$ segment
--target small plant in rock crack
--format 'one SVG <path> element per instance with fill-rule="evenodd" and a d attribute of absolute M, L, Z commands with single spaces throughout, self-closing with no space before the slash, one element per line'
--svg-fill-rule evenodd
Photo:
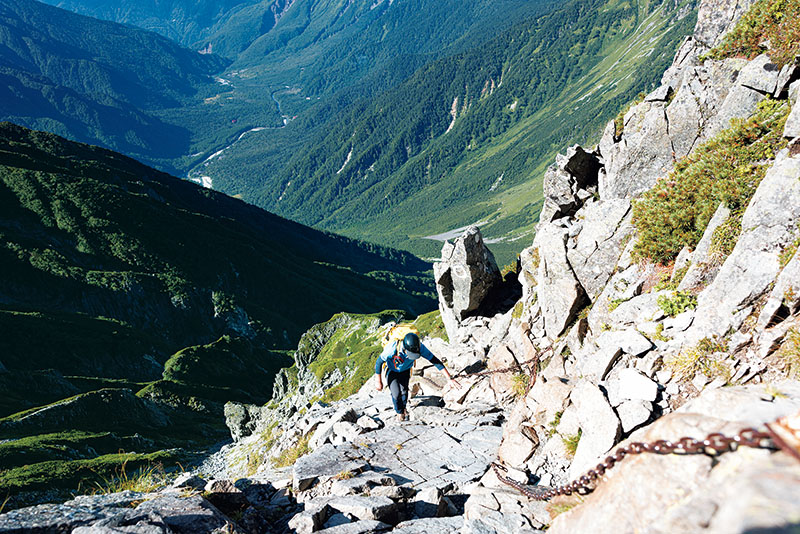
<path fill-rule="evenodd" d="M 511 389 L 515 397 L 518 398 L 524 396 L 528 388 L 528 385 L 530 381 L 530 376 L 525 373 L 518 373 L 512 376 L 512 384 Z"/>
<path fill-rule="evenodd" d="M 795 379 L 800 378 L 800 328 L 794 327 L 788 330 L 780 347 L 776 352 L 781 364 L 781 368 L 790 378 Z"/>
<path fill-rule="evenodd" d="M 562 440 L 566 449 L 567 454 L 570 458 L 574 457 L 576 451 L 580 440 L 582 435 L 582 430 L 579 428 L 577 434 L 571 435 L 562 436 Z"/>
<path fill-rule="evenodd" d="M 335 475 L 335 479 L 342 481 L 342 480 L 346 480 L 354 478 L 357 475 L 352 471 L 348 470 L 344 470 Z"/>
<path fill-rule="evenodd" d="M 554 420 L 548 423 L 549 430 L 548 431 L 548 437 L 552 437 L 556 432 L 557 427 L 560 423 L 561 418 L 563 414 L 563 411 L 560 411 L 555 414 Z"/>
<path fill-rule="evenodd" d="M 728 361 L 728 356 L 725 352 L 727 348 L 725 344 L 717 338 L 703 338 L 696 346 L 664 359 L 665 367 L 672 371 L 675 376 L 682 380 L 690 380 L 700 373 L 711 379 L 722 378 L 729 381 L 733 371 Z"/>
<path fill-rule="evenodd" d="M 664 295 L 658 296 L 657 303 L 660 309 L 667 315 L 673 317 L 689 309 L 693 309 L 697 307 L 697 297 L 688 292 L 682 291 L 674 291 L 671 297 Z"/>

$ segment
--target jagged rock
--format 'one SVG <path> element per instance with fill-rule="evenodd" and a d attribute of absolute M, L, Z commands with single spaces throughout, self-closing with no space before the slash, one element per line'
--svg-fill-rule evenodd
<path fill-rule="evenodd" d="M 789 96 L 792 104 L 792 108 L 789 116 L 786 122 L 783 136 L 791 139 L 800 137 L 800 106 L 796 105 L 800 91 L 800 81 L 796 81 L 790 85 Z"/>
<path fill-rule="evenodd" d="M 700 43 L 708 50 L 719 44 L 727 32 L 731 30 L 739 19 L 755 1 L 753 0 L 707 0 L 700 3 L 698 11 L 698 19 L 693 33 L 694 39 Z"/>
<path fill-rule="evenodd" d="M 382 422 L 378 421 L 372 417 L 366 415 L 362 415 L 356 422 L 358 426 L 366 431 L 376 430 L 382 427 Z"/>
<path fill-rule="evenodd" d="M 755 532 L 764 529 L 787 532 L 796 522 L 797 503 L 800 499 L 800 463 L 784 454 L 742 447 L 736 451 L 723 454 L 716 460 L 704 455 L 668 455 L 644 454 L 627 458 L 610 471 L 581 505 L 557 517 L 548 532 L 555 534 L 578 532 L 614 533 L 623 532 L 701 532 L 713 534 Z M 684 436 L 701 438 L 713 432 L 732 435 L 747 427 L 757 427 L 782 415 L 791 415 L 800 410 L 800 388 L 795 381 L 775 385 L 785 396 L 778 401 L 764 396 L 762 386 L 725 388 L 708 391 L 655 423 L 632 434 L 628 441 L 651 442 L 658 439 L 676 440 Z"/>
<path fill-rule="evenodd" d="M 240 512 L 249 505 L 247 498 L 241 490 L 235 486 L 233 482 L 229 480 L 213 480 L 206 483 L 204 496 L 212 504 L 225 514 L 230 515 L 236 512 Z"/>
<path fill-rule="evenodd" d="M 619 331 L 610 331 L 602 333 L 595 341 L 601 349 L 617 347 L 627 354 L 634 356 L 639 356 L 651 349 L 653 345 L 648 339 L 641 334 L 634 328 L 629 328 Z"/>
<path fill-rule="evenodd" d="M 655 401 L 658 395 L 658 385 L 645 375 L 636 370 L 630 368 L 626 368 L 621 370 L 618 376 L 619 384 L 618 394 L 624 399 L 649 401 L 651 402 Z"/>
<path fill-rule="evenodd" d="M 800 257 L 796 253 L 782 270 L 768 299 L 762 309 L 758 319 L 757 326 L 763 330 L 780 320 L 796 312 L 800 303 Z"/>
<path fill-rule="evenodd" d="M 322 478 L 330 478 L 342 472 L 362 472 L 368 464 L 361 460 L 347 461 L 331 453 L 337 449 L 330 444 L 322 446 L 315 450 L 316 454 L 312 454 L 299 458 L 293 467 L 293 486 L 296 491 L 301 491 L 310 487 Z"/>
<path fill-rule="evenodd" d="M 567 231 L 552 224 L 539 225 L 534 243 L 539 248 L 540 262 L 537 276 L 539 283 L 537 287 L 538 301 L 542 307 L 542 314 L 544 318 L 544 327 L 548 337 L 554 339 L 563 333 L 566 327 L 572 320 L 586 301 L 585 292 L 575 275 L 567 257 L 566 243 L 568 235 Z"/>
<path fill-rule="evenodd" d="M 666 102 L 643 102 L 627 112 L 624 118 L 624 129 L 621 138 L 616 139 L 613 120 L 606 128 L 598 146 L 604 162 L 604 173 L 600 173 L 599 186 L 600 198 L 604 200 L 634 198 L 651 188 L 659 176 L 664 176 L 671 170 L 674 162 L 672 154 L 673 148 L 669 135 L 670 125 L 665 114 Z"/>
<path fill-rule="evenodd" d="M 450 339 L 457 339 L 458 326 L 469 314 L 477 310 L 491 290 L 501 282 L 501 276 L 492 253 L 485 245 L 478 226 L 471 226 L 453 243 L 445 242 L 440 261 L 434 264 L 434 272 L 439 298 L 439 307 L 446 330 Z"/>
<path fill-rule="evenodd" d="M 689 342 L 695 342 L 704 337 L 725 334 L 730 329 L 737 330 L 750 312 L 750 307 L 769 287 L 780 271 L 779 256 L 784 247 L 794 240 L 798 230 L 796 225 L 800 215 L 800 159 L 779 156 L 775 163 L 767 172 L 743 216 L 741 235 L 733 251 L 710 286 L 698 295 L 698 306 L 693 324 L 686 334 Z"/>
<path fill-rule="evenodd" d="M 391 525 L 379 521 L 369 520 L 367 521 L 359 521 L 347 524 L 344 524 L 317 531 L 315 534 L 369 534 L 385 532 L 392 529 Z"/>
<path fill-rule="evenodd" d="M 543 185 L 544 204 L 539 221 L 546 222 L 572 214 L 580 208 L 584 200 L 590 196 L 586 189 L 597 185 L 600 162 L 595 154 L 588 153 L 581 147 L 576 145 L 569 148 L 565 155 L 557 155 L 555 164 L 548 168 L 544 176 Z M 579 191 L 586 193 L 586 195 L 579 195 Z"/>
<path fill-rule="evenodd" d="M 691 325 L 694 319 L 695 314 L 693 310 L 688 310 L 673 317 L 668 318 L 663 321 L 664 331 L 664 335 L 671 336 L 679 332 L 682 332 L 688 329 Z"/>
<path fill-rule="evenodd" d="M 307 507 L 305 511 L 299 514 L 294 515 L 288 522 L 289 527 L 297 534 L 311 534 L 312 532 L 319 531 L 321 527 L 328 517 L 332 513 L 330 508 L 326 506 L 320 506 L 312 508 Z"/>
<path fill-rule="evenodd" d="M 424 518 L 439 517 L 443 516 L 446 509 L 446 505 L 443 499 L 443 492 L 441 488 L 435 487 L 429 487 L 417 493 L 413 501 L 414 515 L 419 518 Z"/>
<path fill-rule="evenodd" d="M 370 492 L 372 488 L 379 486 L 395 486 L 396 482 L 392 477 L 371 471 L 367 471 L 353 478 L 340 480 L 335 481 L 331 487 L 330 492 L 332 495 L 341 496 L 363 494 Z"/>
<path fill-rule="evenodd" d="M 607 374 L 618 360 L 622 353 L 621 347 L 615 345 L 611 345 L 592 352 L 584 361 L 581 369 L 583 376 L 599 381 L 603 380 Z"/>
<path fill-rule="evenodd" d="M 775 92 L 778 81 L 780 70 L 771 60 L 768 54 L 762 54 L 750 61 L 746 67 L 742 69 L 737 80 L 738 84 L 766 94 L 771 94 Z"/>
<path fill-rule="evenodd" d="M 741 68 L 746 64 L 746 60 L 726 60 L 724 61 L 707 61 L 702 65 L 693 66 L 685 71 L 680 86 L 673 100 L 666 109 L 666 119 L 669 125 L 670 137 L 674 158 L 678 159 L 687 156 L 705 137 L 704 128 L 715 117 L 726 98 Z"/>
<path fill-rule="evenodd" d="M 617 409 L 617 413 L 621 423 L 623 433 L 628 433 L 637 428 L 648 421 L 652 413 L 652 404 L 646 401 L 629 400 L 622 403 Z"/>
<path fill-rule="evenodd" d="M 620 303 L 608 316 L 613 325 L 627 326 L 634 325 L 647 321 L 657 321 L 665 316 L 658 304 L 658 297 L 669 294 L 666 290 L 638 295 Z"/>
<path fill-rule="evenodd" d="M 397 512 L 397 503 L 386 497 L 348 495 L 346 496 L 323 496 L 315 498 L 305 503 L 306 509 L 304 513 L 313 514 L 318 510 L 329 510 L 328 514 L 324 516 L 326 518 L 337 512 L 363 520 L 383 521 L 393 518 Z"/>
<path fill-rule="evenodd" d="M 570 478 L 574 478 L 595 465 L 602 455 L 617 443 L 621 432 L 620 422 L 601 390 L 595 385 L 588 381 L 582 381 L 572 391 L 570 398 L 577 408 L 582 434 L 569 472 Z"/>
<path fill-rule="evenodd" d="M 790 87 L 790 83 L 797 79 L 798 70 L 800 67 L 796 62 L 790 62 L 782 67 L 778 75 L 775 90 L 773 93 L 773 97 L 777 99 L 788 97 L 788 92 Z"/>
<path fill-rule="evenodd" d="M 331 416 L 329 420 L 320 425 L 314 433 L 309 441 L 309 445 L 312 449 L 316 449 L 334 437 L 335 433 L 335 426 L 341 422 L 353 423 L 358 420 L 358 416 L 354 410 L 348 406 L 339 410 Z"/>
<path fill-rule="evenodd" d="M 191 489 L 201 491 L 204 489 L 207 483 L 204 479 L 192 473 L 183 473 L 176 478 L 170 487 L 177 489 Z"/>
<path fill-rule="evenodd" d="M 353 522 L 349 517 L 342 513 L 333 513 L 325 522 L 323 525 L 323 530 L 326 529 L 343 525 L 349 525 L 353 523 Z"/>
<path fill-rule="evenodd" d="M 674 92 L 673 87 L 668 84 L 666 85 L 662 85 L 653 91 L 644 98 L 644 102 L 663 102 L 668 101 Z"/>
<path fill-rule="evenodd" d="M 711 249 L 712 240 L 715 230 L 730 218 L 731 212 L 724 204 L 720 204 L 708 224 L 692 255 L 692 263 L 677 288 L 682 291 L 697 288 L 708 284 L 718 272 L 721 262 Z"/>
<path fill-rule="evenodd" d="M 225 423 L 229 430 L 234 441 L 238 441 L 252 434 L 258 428 L 264 426 L 264 419 L 267 413 L 267 409 L 263 407 L 231 401 L 226 403 L 224 407 Z"/>
<path fill-rule="evenodd" d="M 457 534 L 463 523 L 462 517 L 441 517 L 439 518 L 432 518 L 418 519 L 402 522 L 393 528 L 391 532 L 395 534 Z"/>
<path fill-rule="evenodd" d="M 569 262 L 575 274 L 590 300 L 594 301 L 613 274 L 614 268 L 624 246 L 624 239 L 629 238 L 632 231 L 630 220 L 630 201 L 626 199 L 613 199 L 608 201 L 588 203 L 578 214 L 583 217 L 585 223 L 581 231 L 574 240 L 574 248 L 569 248 L 567 254 Z"/>
<path fill-rule="evenodd" d="M 511 367 L 518 366 L 518 362 L 514 355 L 506 344 L 500 344 L 490 353 L 487 366 L 489 371 L 503 369 Z M 490 376 L 492 387 L 496 394 L 508 396 L 513 394 L 513 379 L 515 372 L 509 373 L 497 373 Z M 517 372 L 523 372 L 521 366 Z"/>

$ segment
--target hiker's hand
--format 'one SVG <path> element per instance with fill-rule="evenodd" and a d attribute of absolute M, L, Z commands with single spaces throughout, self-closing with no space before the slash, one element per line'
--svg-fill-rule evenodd
<path fill-rule="evenodd" d="M 461 386 L 461 385 L 458 380 L 452 377 L 450 377 L 449 382 L 454 385 L 456 386 L 454 387 L 460 388 Z"/>
<path fill-rule="evenodd" d="M 378 391 L 381 391 L 383 389 L 383 385 L 381 381 L 379 381 L 376 387 L 377 392 Z"/>

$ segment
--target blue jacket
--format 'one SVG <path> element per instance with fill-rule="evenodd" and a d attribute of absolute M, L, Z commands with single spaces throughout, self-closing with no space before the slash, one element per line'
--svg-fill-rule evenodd
<path fill-rule="evenodd" d="M 398 341 L 394 341 L 386 346 L 382 352 L 377 358 L 375 366 L 375 373 L 380 374 L 382 365 L 385 361 L 388 371 L 393 372 L 401 372 L 410 369 L 414 363 L 420 356 L 430 361 L 438 370 L 443 370 L 444 366 L 440 360 L 422 343 L 420 349 L 420 354 L 408 353 L 401 346 L 398 351 Z"/>

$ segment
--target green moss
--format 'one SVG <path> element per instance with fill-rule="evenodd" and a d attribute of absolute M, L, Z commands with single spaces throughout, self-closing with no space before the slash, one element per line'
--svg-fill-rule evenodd
<path fill-rule="evenodd" d="M 515 319 L 520 319 L 522 316 L 524 309 L 524 305 L 522 301 L 518 301 L 515 305 L 512 312 L 512 317 Z"/>
<path fill-rule="evenodd" d="M 695 248 L 720 203 L 724 203 L 734 213 L 741 211 L 746 207 L 767 170 L 767 164 L 786 143 L 782 136 L 784 125 L 789 111 L 786 102 L 767 99 L 760 103 L 756 114 L 745 120 L 731 120 L 731 127 L 705 143 L 677 163 L 674 170 L 633 204 L 633 221 L 637 228 L 639 237 L 634 249 L 635 256 L 666 264 L 673 260 L 684 246 Z"/>

